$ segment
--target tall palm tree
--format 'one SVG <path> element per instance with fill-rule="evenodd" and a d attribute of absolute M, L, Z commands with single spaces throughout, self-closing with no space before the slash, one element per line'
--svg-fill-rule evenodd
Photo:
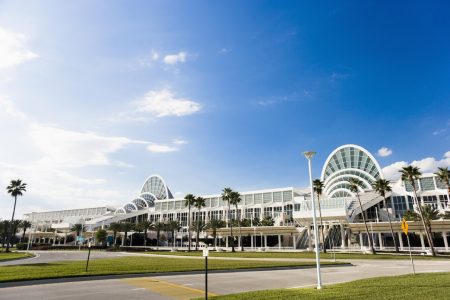
<path fill-rule="evenodd" d="M 22 228 L 23 232 L 22 237 L 22 241 L 23 241 L 25 237 L 26 231 L 29 227 L 30 229 L 32 225 L 32 223 L 26 220 L 22 220 L 20 226 Z"/>
<path fill-rule="evenodd" d="M 123 222 L 125 223 L 121 223 L 121 231 L 125 232 L 124 233 L 124 239 L 122 243 L 125 246 L 127 246 L 127 242 L 128 232 L 132 231 L 134 227 L 134 224 L 130 222 Z"/>
<path fill-rule="evenodd" d="M 387 207 L 388 201 L 386 197 L 386 193 L 392 191 L 392 189 L 388 180 L 382 179 L 380 178 L 374 182 L 372 186 L 377 193 L 384 198 L 386 205 L 386 209 L 390 227 L 392 238 L 393 236 L 394 245 L 396 253 L 400 251 L 399 250 L 393 230 L 393 229 L 390 216 L 389 211 L 387 211 Z M 391 206 L 393 205 L 392 198 L 393 197 L 390 197 L 391 201 Z"/>
<path fill-rule="evenodd" d="M 198 215 L 196 219 L 196 242 L 195 251 L 198 251 L 199 236 L 201 219 L 200 218 L 200 213 L 202 208 L 206 206 L 206 202 L 204 198 L 199 196 L 195 200 L 194 206 L 198 209 Z"/>
<path fill-rule="evenodd" d="M 430 205 L 422 205 L 422 210 L 425 223 L 429 231 L 431 232 L 431 221 L 433 220 L 437 220 L 441 218 L 446 218 L 445 215 L 441 215 L 437 209 L 435 209 Z M 408 210 L 403 216 L 407 221 L 420 221 L 421 219 L 420 214 L 419 214 L 414 211 L 412 211 Z"/>
<path fill-rule="evenodd" d="M 235 205 L 236 211 L 236 218 L 238 222 L 237 223 L 239 227 L 239 236 L 241 247 L 241 251 L 245 250 L 243 248 L 242 240 L 241 227 L 240 216 L 238 208 L 238 205 L 241 201 L 241 196 L 239 192 L 233 191 L 230 195 L 231 198 L 229 202 L 230 202 L 231 205 Z"/>
<path fill-rule="evenodd" d="M 317 196 L 317 200 L 319 209 L 320 225 L 322 238 L 323 242 L 323 250 L 325 254 L 326 252 L 325 239 L 324 232 L 322 215 L 321 210 L 320 197 L 322 194 L 322 193 L 324 186 L 323 182 L 319 179 L 315 179 L 314 181 L 313 179 L 313 189 Z"/>
<path fill-rule="evenodd" d="M 13 198 L 14 196 L 14 204 L 13 211 L 11 219 L 11 225 L 13 224 L 16 207 L 17 200 L 17 196 L 22 196 L 25 191 L 26 193 L 26 188 L 27 184 L 23 182 L 22 182 L 21 178 L 16 180 L 11 180 L 10 184 L 6 187 L 8 194 L 10 194 Z M 6 252 L 9 252 L 9 241 L 8 239 L 6 246 Z M 13 235 L 15 233 L 11 233 L 11 237 L 10 241 L 12 241 Z"/>
<path fill-rule="evenodd" d="M 75 232 L 77 237 L 77 240 L 79 236 L 83 229 L 83 225 L 81 224 L 74 224 L 71 229 L 71 231 Z"/>
<path fill-rule="evenodd" d="M 206 229 L 211 229 L 214 241 L 214 247 L 217 247 L 217 229 L 222 228 L 226 226 L 226 222 L 222 220 L 218 219 L 211 219 L 206 225 Z"/>
<path fill-rule="evenodd" d="M 231 221 L 230 207 L 231 203 L 230 203 L 233 191 L 231 188 L 227 187 L 228 188 L 224 188 L 222 192 L 222 198 L 223 200 L 228 202 L 228 211 L 227 213 L 228 217 L 227 224 L 230 229 L 231 242 L 232 252 L 235 252 L 234 243 L 233 228 L 232 219 Z"/>
<path fill-rule="evenodd" d="M 184 201 L 185 207 L 188 207 L 188 248 L 188 252 L 192 251 L 191 250 L 191 205 L 192 207 L 195 203 L 196 197 L 192 194 L 188 194 L 184 197 L 185 203 Z"/>
<path fill-rule="evenodd" d="M 175 235 L 175 231 L 179 231 L 181 228 L 179 221 L 175 220 L 172 220 L 168 222 L 167 227 L 169 231 L 170 229 L 172 236 L 172 247 L 175 247 L 176 238 Z"/>
<path fill-rule="evenodd" d="M 144 220 L 140 222 L 140 227 L 144 233 L 144 246 L 147 246 L 147 234 L 148 230 L 151 230 L 153 226 L 153 223 L 148 220 Z"/>
<path fill-rule="evenodd" d="M 118 232 L 120 232 L 122 228 L 122 225 L 119 223 L 114 222 L 109 225 L 109 230 L 113 231 L 113 242 L 114 246 L 116 246 L 117 240 L 116 241 L 117 233 Z"/>
<path fill-rule="evenodd" d="M 447 168 L 440 168 L 439 166 L 437 174 L 435 173 L 441 182 L 442 181 L 447 187 L 447 197 L 450 197 L 450 170 Z M 449 200 L 450 202 L 450 199 L 448 199 Z"/>
<path fill-rule="evenodd" d="M 434 250 L 434 246 L 431 234 L 428 230 L 424 217 L 423 211 L 422 210 L 422 206 L 419 204 L 417 196 L 417 192 L 415 184 L 415 181 L 420 179 L 421 173 L 418 167 L 410 166 L 406 166 L 408 167 L 403 167 L 400 171 L 401 175 L 401 179 L 406 182 L 407 181 L 412 185 L 414 196 L 414 200 L 419 212 L 424 230 L 429 244 L 432 255 L 432 256 L 436 256 L 436 254 Z"/>
<path fill-rule="evenodd" d="M 368 236 L 369 241 L 372 254 L 376 254 L 374 247 L 372 236 L 369 233 L 364 211 L 363 210 L 359 194 L 359 189 L 362 185 L 362 181 L 356 178 L 350 178 L 349 180 L 350 190 L 354 193 L 356 194 L 359 204 L 361 210 L 361 214 L 364 224 L 367 236 Z"/>
<path fill-rule="evenodd" d="M 159 247 L 160 246 L 159 242 L 160 238 L 160 233 L 166 229 L 166 224 L 164 222 L 158 221 L 153 224 L 153 227 L 157 234 L 156 243 L 158 244 L 155 246 Z"/>

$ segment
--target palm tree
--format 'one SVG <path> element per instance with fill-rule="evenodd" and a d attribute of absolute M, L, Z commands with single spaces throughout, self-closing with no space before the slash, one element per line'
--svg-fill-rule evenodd
<path fill-rule="evenodd" d="M 319 179 L 315 179 L 314 181 L 313 179 L 313 187 L 315 194 L 316 192 L 318 205 L 319 210 L 320 224 L 321 232 L 323 243 L 323 249 L 324 253 L 326 253 L 325 240 L 324 232 L 322 215 L 321 210 L 320 197 L 322 193 L 324 186 L 323 182 Z"/>
<path fill-rule="evenodd" d="M 146 248 L 147 244 L 147 234 L 148 230 L 151 230 L 153 226 L 153 223 L 148 220 L 144 220 L 140 222 L 139 225 L 141 229 L 144 233 L 144 245 Z"/>
<path fill-rule="evenodd" d="M 192 207 L 195 203 L 196 198 L 195 197 L 193 194 L 187 194 L 184 199 L 185 201 L 185 207 L 188 207 L 188 248 L 188 252 L 192 251 L 191 250 L 191 205 Z"/>
<path fill-rule="evenodd" d="M 175 231 L 179 231 L 181 228 L 179 221 L 175 220 L 172 220 L 168 222 L 167 227 L 169 231 L 170 229 L 172 236 L 172 247 L 175 247 L 176 238 L 175 235 Z"/>
<path fill-rule="evenodd" d="M 206 206 L 206 203 L 204 198 L 199 196 L 195 200 L 194 206 L 198 209 L 198 214 L 196 220 L 197 225 L 196 228 L 196 242 L 195 251 L 198 251 L 199 235 L 201 222 L 200 215 L 201 209 Z"/>
<path fill-rule="evenodd" d="M 422 205 L 422 209 L 423 215 L 427 228 L 431 233 L 431 221 L 440 219 L 441 217 L 445 219 L 447 217 L 444 215 L 439 214 L 439 210 L 435 209 L 430 205 Z M 421 219 L 420 214 L 419 214 L 414 211 L 409 211 L 409 210 L 402 216 L 408 221 L 420 221 Z"/>
<path fill-rule="evenodd" d="M 387 202 L 386 193 L 392 191 L 390 184 L 388 180 L 382 179 L 380 178 L 374 182 L 372 186 L 377 193 L 384 198 L 386 205 L 386 211 L 387 209 Z M 398 254 L 399 250 L 393 230 L 393 229 L 390 216 L 389 211 L 387 211 L 387 214 L 389 222 L 392 237 L 393 237 L 394 244 L 395 250 Z M 391 206 L 392 204 L 392 199 L 391 201 Z"/>
<path fill-rule="evenodd" d="M 23 182 L 22 182 L 21 178 L 16 180 L 11 180 L 10 184 L 6 188 L 8 193 L 13 197 L 14 197 L 14 204 L 13 211 L 11 219 L 11 225 L 13 224 L 16 207 L 17 200 L 17 196 L 22 196 L 24 191 L 25 193 L 27 184 Z M 9 252 L 9 241 L 7 240 L 6 248 L 6 252 Z M 13 237 L 14 232 L 11 235 L 11 242 Z"/>
<path fill-rule="evenodd" d="M 83 225 L 81 224 L 74 224 L 71 229 L 71 231 L 76 232 L 77 239 L 79 237 L 81 232 L 82 232 L 83 228 Z"/>
<path fill-rule="evenodd" d="M 117 240 L 116 241 L 117 232 L 120 232 L 122 228 L 122 225 L 120 223 L 116 223 L 114 222 L 109 225 L 109 230 L 113 231 L 113 240 L 114 246 L 116 246 Z"/>
<path fill-rule="evenodd" d="M 127 242 L 128 232 L 129 232 L 134 229 L 134 224 L 129 222 L 123 222 L 125 223 L 121 223 L 121 231 L 125 232 L 124 233 L 124 240 L 122 242 L 123 245 L 126 246 L 127 246 Z"/>
<path fill-rule="evenodd" d="M 447 186 L 447 197 L 450 197 L 450 170 L 447 168 L 440 168 L 439 166 L 437 174 L 436 172 L 435 174 L 439 179 L 441 181 Z M 450 202 L 450 199 L 448 199 L 449 200 Z"/>
<path fill-rule="evenodd" d="M 20 227 L 22 228 L 23 232 L 22 236 L 22 240 L 24 240 L 26 232 L 26 230 L 32 226 L 31 222 L 27 221 L 28 220 L 25 220 L 21 221 Z"/>
<path fill-rule="evenodd" d="M 273 218 L 272 217 L 272 216 L 267 215 L 261 220 L 260 225 L 263 226 L 273 226 L 275 222 Z"/>
<path fill-rule="evenodd" d="M 214 247 L 217 247 L 217 229 L 222 228 L 226 226 L 226 222 L 222 220 L 218 219 L 212 219 L 207 223 L 205 228 L 210 230 L 211 228 L 214 241 Z"/>
<path fill-rule="evenodd" d="M 369 233 L 368 227 L 366 221 L 365 214 L 363 210 L 359 194 L 359 189 L 362 185 L 362 181 L 356 178 L 350 178 L 349 180 L 350 190 L 356 194 L 359 204 L 361 210 L 361 214 L 369 241 L 372 254 L 376 254 L 374 247 L 373 242 L 372 236 Z"/>
<path fill-rule="evenodd" d="M 401 175 L 401 179 L 404 181 L 410 181 L 408 182 L 412 185 L 414 196 L 414 200 L 419 212 L 424 230 L 425 231 L 432 255 L 432 256 L 436 256 L 436 254 L 434 250 L 434 246 L 433 241 L 431 237 L 431 233 L 429 232 L 425 222 L 424 215 L 422 210 L 422 206 L 418 203 L 417 192 L 415 184 L 415 181 L 420 179 L 421 173 L 418 167 L 410 166 L 406 166 L 408 167 L 403 167 L 400 171 Z"/>
<path fill-rule="evenodd" d="M 230 208 L 233 190 L 231 188 L 227 187 L 228 188 L 224 188 L 222 192 L 222 198 L 223 200 L 228 202 L 228 210 L 227 215 L 228 213 L 227 223 L 230 228 L 231 243 L 232 251 L 233 252 L 235 252 L 234 244 L 233 227 L 233 226 L 230 213 Z"/>
<path fill-rule="evenodd" d="M 244 251 L 242 242 L 241 227 L 240 216 L 238 208 L 238 205 L 241 201 L 241 196 L 239 192 L 233 191 L 230 195 L 231 198 L 229 202 L 230 202 L 231 205 L 235 205 L 236 209 L 236 217 L 238 222 L 237 223 L 239 227 L 239 236 L 241 247 L 241 251 Z"/>
<path fill-rule="evenodd" d="M 153 224 L 153 227 L 157 234 L 156 243 L 158 244 L 155 246 L 159 247 L 160 233 L 166 229 L 166 224 L 163 222 L 158 221 Z"/>

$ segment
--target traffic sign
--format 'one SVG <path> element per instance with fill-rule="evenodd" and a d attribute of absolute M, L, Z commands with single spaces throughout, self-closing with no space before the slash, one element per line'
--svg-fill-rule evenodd
<path fill-rule="evenodd" d="M 403 218 L 401 225 L 403 231 L 407 236 L 408 232 L 408 223 L 407 223 L 405 218 Z"/>

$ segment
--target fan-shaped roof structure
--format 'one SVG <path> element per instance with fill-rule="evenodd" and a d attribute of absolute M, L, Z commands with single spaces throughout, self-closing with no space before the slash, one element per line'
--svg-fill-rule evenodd
<path fill-rule="evenodd" d="M 361 180 L 362 184 L 360 191 L 368 190 L 372 190 L 372 184 L 378 179 L 383 178 L 383 174 L 379 165 L 375 158 L 365 149 L 357 145 L 348 144 L 339 147 L 332 152 L 328 157 L 323 167 L 322 172 L 321 179 L 324 183 L 324 193 L 328 198 L 352 197 L 354 196 L 349 187 L 349 178 L 355 178 Z"/>

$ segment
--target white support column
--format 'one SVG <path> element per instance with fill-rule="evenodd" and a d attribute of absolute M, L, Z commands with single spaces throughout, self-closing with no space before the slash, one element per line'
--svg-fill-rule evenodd
<path fill-rule="evenodd" d="M 382 237 L 382 233 L 378 233 L 379 244 L 380 250 L 384 248 Z"/>
<path fill-rule="evenodd" d="M 296 235 L 293 235 L 293 249 L 296 249 Z"/>
<path fill-rule="evenodd" d="M 227 235 L 226 237 L 226 248 L 228 248 L 228 241 L 229 237 Z"/>
<path fill-rule="evenodd" d="M 241 238 L 239 235 L 238 240 L 238 247 L 240 250 L 241 246 Z"/>
<path fill-rule="evenodd" d="M 423 250 L 425 250 L 425 243 L 423 233 L 420 233 L 420 238 L 422 249 Z"/>
<path fill-rule="evenodd" d="M 308 249 L 309 251 L 313 251 L 312 242 L 312 232 L 310 224 L 309 223 L 307 228 L 308 240 Z"/>
<path fill-rule="evenodd" d="M 398 237 L 400 250 L 402 250 L 403 252 L 404 248 L 402 236 L 402 233 L 400 232 L 398 232 Z"/>
<path fill-rule="evenodd" d="M 264 235 L 264 247 L 267 248 L 267 235 Z"/>
<path fill-rule="evenodd" d="M 281 244 L 281 235 L 278 235 L 278 247 L 280 250 L 282 245 Z"/>
<path fill-rule="evenodd" d="M 360 244 L 362 250 L 364 247 L 364 243 L 363 234 L 361 231 L 359 235 L 360 237 Z"/>
<path fill-rule="evenodd" d="M 254 247 L 254 235 L 251 235 L 251 248 L 253 251 Z"/>
<path fill-rule="evenodd" d="M 345 230 L 343 224 L 340 224 L 341 238 L 341 248 L 345 248 L 345 241 L 346 243 L 345 234 Z"/>
<path fill-rule="evenodd" d="M 445 250 L 448 251 L 449 249 L 447 237 L 447 232 L 442 232 L 442 234 L 444 242 Z"/>

